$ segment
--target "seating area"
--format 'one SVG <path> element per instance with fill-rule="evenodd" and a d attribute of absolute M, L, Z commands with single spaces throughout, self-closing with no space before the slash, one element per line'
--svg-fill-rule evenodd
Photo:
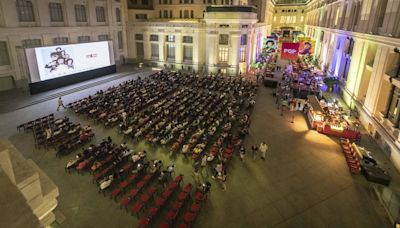
<path fill-rule="evenodd" d="M 347 164 L 351 173 L 354 174 L 359 174 L 361 171 L 361 165 L 362 155 L 359 153 L 357 148 L 353 148 L 356 147 L 358 147 L 348 139 L 347 138 L 343 138 L 339 141 L 341 141 L 342 150 L 344 155 L 346 159 Z"/>
<path fill-rule="evenodd" d="M 57 148 L 56 156 L 64 155 L 72 151 L 81 145 L 89 141 L 95 136 L 90 126 L 85 127 L 81 127 L 79 123 L 76 124 L 71 122 L 68 117 L 61 118 L 55 119 L 54 114 L 51 114 L 37 119 L 17 126 L 17 130 L 23 129 L 25 131 L 32 131 L 34 138 L 36 148 L 42 148 L 40 147 L 48 148 L 50 147 Z"/>
<path fill-rule="evenodd" d="M 68 162 L 65 168 L 68 173 L 75 169 L 79 175 L 87 172 L 91 173 L 93 182 L 98 185 L 99 192 L 105 196 L 109 195 L 111 199 L 119 203 L 121 208 L 132 214 L 137 216 L 140 227 L 148 227 L 150 224 L 155 225 L 155 218 L 163 218 L 159 227 L 170 227 L 174 224 L 180 223 L 182 227 L 187 227 L 194 221 L 207 197 L 207 191 L 198 190 L 192 196 L 193 185 L 188 183 L 182 187 L 183 177 L 182 173 L 173 178 L 172 173 L 166 173 L 163 169 L 162 161 L 156 160 L 147 161 L 146 152 L 135 153 L 124 144 L 116 145 L 110 137 L 104 140 L 98 145 L 91 145 Z M 165 181 L 160 180 L 162 175 L 166 175 Z"/>

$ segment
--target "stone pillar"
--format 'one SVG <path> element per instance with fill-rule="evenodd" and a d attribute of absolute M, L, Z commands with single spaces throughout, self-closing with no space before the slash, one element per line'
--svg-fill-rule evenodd
<path fill-rule="evenodd" d="M 217 49 L 218 43 L 218 38 L 217 40 L 218 33 L 215 31 L 208 31 L 206 35 L 206 45 L 205 43 L 206 49 L 206 69 L 208 73 L 212 73 L 210 72 L 216 73 L 217 71 L 216 65 L 217 63 L 218 47 Z"/>
<path fill-rule="evenodd" d="M 228 64 L 229 62 L 230 68 L 228 74 L 237 76 L 238 72 L 239 57 L 240 43 L 240 34 L 236 33 L 238 34 L 230 34 L 230 40 L 229 55 L 229 59 Z"/>
<path fill-rule="evenodd" d="M 368 88 L 364 105 L 366 110 L 371 114 L 374 114 L 378 99 L 379 95 L 379 90 L 380 86 L 384 79 L 385 69 L 387 57 L 389 53 L 389 48 L 384 46 L 380 46 L 377 50 L 373 66 L 373 69 L 368 87 Z"/>
<path fill-rule="evenodd" d="M 162 62 L 162 66 L 163 65 L 166 59 L 165 53 L 164 49 L 165 51 L 165 35 L 164 33 L 160 33 L 159 36 L 159 61 Z"/>
<path fill-rule="evenodd" d="M 183 52 L 182 39 L 182 35 L 180 34 L 176 34 L 175 37 L 175 69 L 179 70 L 182 69 L 183 57 Z"/>

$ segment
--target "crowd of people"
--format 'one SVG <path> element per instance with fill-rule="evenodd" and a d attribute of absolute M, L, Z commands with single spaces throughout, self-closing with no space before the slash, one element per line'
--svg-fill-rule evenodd
<path fill-rule="evenodd" d="M 134 141 L 144 140 L 152 145 L 162 145 L 167 147 L 172 155 L 179 153 L 192 157 L 199 166 L 206 161 L 204 165 L 222 162 L 225 167 L 230 158 L 230 151 L 234 149 L 239 155 L 239 146 L 243 144 L 244 138 L 248 133 L 251 112 L 255 104 L 257 85 L 243 78 L 223 77 L 214 75 L 202 76 L 188 72 L 177 72 L 161 71 L 145 79 L 131 80 L 109 88 L 105 91 L 101 90 L 94 95 L 66 105 L 76 113 L 86 115 L 107 127 L 116 126 L 125 139 Z M 221 177 L 226 176 L 226 167 L 223 172 L 219 172 Z"/>

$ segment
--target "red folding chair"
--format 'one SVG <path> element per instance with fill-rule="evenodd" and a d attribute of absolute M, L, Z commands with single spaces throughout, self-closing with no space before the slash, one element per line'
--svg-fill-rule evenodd
<path fill-rule="evenodd" d="M 149 207 L 148 213 L 148 217 L 152 218 L 156 216 L 159 210 L 159 208 L 157 207 L 151 207 L 150 209 Z"/>
<path fill-rule="evenodd" d="M 182 202 L 178 201 L 174 201 L 172 205 L 172 209 L 176 210 L 174 211 L 179 211 L 181 208 L 183 204 Z"/>
<path fill-rule="evenodd" d="M 177 214 L 177 212 L 172 210 L 170 210 L 165 214 L 165 218 L 168 223 L 172 224 L 172 223 L 175 218 Z"/>
<path fill-rule="evenodd" d="M 149 223 L 150 223 L 150 219 L 146 217 L 142 217 L 139 221 L 139 227 L 141 228 L 148 227 Z"/>
<path fill-rule="evenodd" d="M 127 207 L 130 203 L 131 202 L 131 198 L 129 197 L 124 197 L 121 202 L 120 207 L 120 208 L 125 207 L 123 208 L 127 209 Z"/>
<path fill-rule="evenodd" d="M 189 227 L 188 224 L 184 223 L 180 223 L 178 227 L 179 228 L 188 228 Z"/>
<path fill-rule="evenodd" d="M 121 189 L 119 188 L 115 189 L 114 189 L 111 194 L 111 198 L 115 199 L 113 200 L 117 199 L 117 198 L 121 192 Z"/>
<path fill-rule="evenodd" d="M 150 195 L 146 193 L 142 195 L 140 199 L 141 199 L 141 200 L 144 205 L 148 203 L 150 198 Z"/>
<path fill-rule="evenodd" d="M 182 192 L 180 192 L 178 196 L 178 200 L 182 202 L 186 199 L 187 195 L 187 192 L 186 194 L 183 190 Z"/>
<path fill-rule="evenodd" d="M 195 215 L 194 213 L 190 212 L 186 212 L 184 215 L 184 222 L 188 224 L 192 223 L 194 221 Z"/>
<path fill-rule="evenodd" d="M 164 221 L 161 221 L 159 228 L 170 228 L 171 227 L 170 224 Z"/>
<path fill-rule="evenodd" d="M 140 203 L 139 202 L 135 203 L 132 209 L 132 214 L 136 214 L 138 217 L 141 210 L 143 207 L 144 206 Z"/>
<path fill-rule="evenodd" d="M 158 207 L 162 207 L 165 203 L 165 199 L 161 197 L 158 197 L 156 200 L 156 206 Z"/>
<path fill-rule="evenodd" d="M 183 180 L 183 175 L 181 174 L 177 176 L 176 177 L 174 181 L 175 182 L 178 184 Z"/>
<path fill-rule="evenodd" d="M 201 202 L 207 199 L 207 198 L 206 194 L 205 194 L 201 192 L 197 192 L 195 196 L 196 203 L 197 202 Z"/>
<path fill-rule="evenodd" d="M 129 197 L 133 199 L 134 198 L 138 195 L 138 190 L 136 189 L 132 189 L 129 193 Z"/>
<path fill-rule="evenodd" d="M 192 184 L 188 183 L 190 184 L 185 185 L 184 189 L 182 190 L 186 193 L 190 193 L 193 187 Z"/>
<path fill-rule="evenodd" d="M 173 192 L 169 189 L 168 189 L 164 191 L 162 195 L 162 196 L 164 199 L 168 199 L 172 194 Z"/>
<path fill-rule="evenodd" d="M 201 207 L 202 206 L 198 203 L 195 202 L 191 205 L 190 210 L 194 213 L 198 213 Z"/>

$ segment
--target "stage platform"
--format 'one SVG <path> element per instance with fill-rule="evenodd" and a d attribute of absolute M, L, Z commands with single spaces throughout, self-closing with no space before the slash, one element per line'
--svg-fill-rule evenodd
<path fill-rule="evenodd" d="M 135 79 L 139 76 L 143 78 L 155 72 L 157 72 L 150 69 L 143 69 L 141 70 L 136 70 L 129 72 L 119 72 L 101 77 L 67 86 L 52 90 L 32 95 L 31 96 L 28 89 L 16 89 L 3 92 L 0 92 L 0 113 L 5 113 L 10 112 L 50 100 L 70 94 L 90 88 L 109 82 L 116 80 L 126 81 L 125 80 Z"/>

